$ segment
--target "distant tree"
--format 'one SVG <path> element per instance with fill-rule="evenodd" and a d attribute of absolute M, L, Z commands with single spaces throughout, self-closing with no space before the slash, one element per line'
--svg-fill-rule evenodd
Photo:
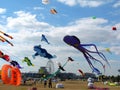
<path fill-rule="evenodd" d="M 120 69 L 118 69 L 119 74 L 120 73 Z"/>
<path fill-rule="evenodd" d="M 114 82 L 115 82 L 115 76 L 111 76 L 111 81 Z"/>
<path fill-rule="evenodd" d="M 120 75 L 118 75 L 117 77 L 116 75 L 116 80 L 114 81 L 119 82 L 120 82 Z"/>

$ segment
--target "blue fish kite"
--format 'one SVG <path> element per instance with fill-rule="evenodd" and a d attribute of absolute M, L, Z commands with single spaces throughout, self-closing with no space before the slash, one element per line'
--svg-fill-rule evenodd
<path fill-rule="evenodd" d="M 49 53 L 48 53 L 46 49 L 40 47 L 42 46 L 40 45 L 36 46 L 34 46 L 34 51 L 35 51 L 37 52 L 33 55 L 32 55 L 35 60 L 35 56 L 41 55 L 39 56 L 49 59 L 56 58 L 56 55 L 52 55 Z"/>
<path fill-rule="evenodd" d="M 46 43 L 50 44 L 46 38 L 45 35 L 42 34 L 42 36 L 41 41 L 45 41 Z"/>

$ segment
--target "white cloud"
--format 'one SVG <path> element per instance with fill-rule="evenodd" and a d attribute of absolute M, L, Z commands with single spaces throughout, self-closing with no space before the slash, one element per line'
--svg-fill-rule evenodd
<path fill-rule="evenodd" d="M 87 7 L 85 6 L 92 7 L 97 7 L 103 4 L 103 1 L 98 0 L 100 1 L 98 1 L 94 0 L 96 1 L 91 0 L 93 1 L 87 0 L 78 0 L 78 4 L 79 3 L 81 7 Z"/>
<path fill-rule="evenodd" d="M 16 18 L 10 17 L 7 18 L 7 23 L 8 21 L 7 27 L 10 29 L 17 30 L 15 29 L 20 30 L 27 30 L 38 31 L 38 30 L 42 31 L 44 29 L 46 32 L 50 26 L 48 23 L 42 22 L 38 22 L 36 18 L 36 15 L 33 15 L 29 13 L 25 13 L 24 11 L 19 11 L 14 13 L 18 16 Z"/>
<path fill-rule="evenodd" d="M 42 45 L 42 47 L 47 49 L 49 53 L 50 53 L 53 55 L 57 55 L 57 59 L 56 57 L 53 61 L 56 60 L 58 61 L 63 60 L 65 63 L 67 57 L 69 56 L 77 58 L 82 62 L 83 60 L 87 62 L 81 52 L 74 48 L 69 46 L 63 42 L 63 37 L 66 35 L 76 35 L 81 41 L 81 43 L 92 43 L 97 44 L 98 41 L 101 48 L 102 46 L 103 48 L 102 43 L 106 43 L 107 44 L 112 45 L 113 41 L 119 44 L 119 33 L 116 33 L 110 29 L 113 27 L 109 25 L 109 21 L 105 19 L 101 18 L 91 19 L 93 18 L 82 18 L 77 20 L 70 23 L 66 26 L 57 27 L 53 26 L 48 23 L 44 22 L 41 22 L 36 19 L 36 15 L 32 15 L 31 13 L 28 13 L 21 11 L 15 13 L 16 15 L 16 17 L 8 17 L 7 20 L 6 28 L 10 31 L 11 29 L 11 34 L 14 38 L 13 40 L 9 40 L 15 45 L 12 48 L 9 46 L 4 47 L 4 45 L 0 47 L 1 49 L 5 48 L 8 53 L 10 52 L 14 54 L 10 54 L 12 58 L 14 55 L 18 57 L 21 59 L 26 56 L 29 56 L 30 58 L 36 66 L 34 69 L 38 70 L 38 69 L 41 65 L 45 65 L 45 63 L 48 60 L 42 57 L 38 57 L 34 60 L 33 61 L 32 55 L 35 53 L 33 49 L 33 46 L 40 44 Z M 45 42 L 41 42 L 40 40 L 41 36 L 43 33 L 46 35 L 51 44 L 49 45 L 45 44 Z M 116 51 L 115 53 L 120 55 L 120 52 L 116 50 L 120 49 L 119 45 L 117 48 L 114 47 L 110 50 L 115 51 Z M 26 71 L 30 69 L 30 68 L 26 69 Z M 44 63 L 41 61 L 45 60 Z M 119 24 L 115 24 L 118 26 L 119 26 Z M 90 70 L 90 68 L 85 71 Z M 22 65 L 21 61 L 19 61 Z M 66 69 L 68 68 L 70 67 L 66 67 Z"/>
<path fill-rule="evenodd" d="M 109 22 L 107 20 L 100 18 L 95 19 L 95 20 L 90 18 L 86 18 L 75 20 L 77 21 L 71 22 L 68 26 L 62 27 L 55 27 L 51 25 L 47 24 L 49 23 L 41 22 L 37 21 L 35 15 L 31 15 L 30 13 L 20 12 L 19 12 L 16 18 L 10 17 L 6 20 L 8 20 L 7 28 L 17 32 L 19 33 L 12 34 L 16 37 L 15 38 L 14 42 L 18 43 L 18 41 L 22 43 L 31 44 L 31 46 L 34 45 L 30 43 L 40 43 L 40 37 L 42 33 L 46 34 L 48 37 L 50 41 L 55 43 L 55 45 L 62 45 L 61 49 L 62 51 L 63 45 L 66 45 L 62 40 L 64 36 L 68 34 L 73 35 L 79 36 L 77 37 L 80 38 L 80 39 L 82 43 L 94 43 L 98 42 L 105 43 L 109 43 L 111 46 L 113 42 L 111 41 L 116 41 L 116 43 L 119 42 L 119 34 L 117 33 L 112 33 L 111 26 L 107 26 L 105 25 Z M 108 37 L 105 37 L 106 36 Z M 56 48 L 57 50 L 57 47 Z"/>
<path fill-rule="evenodd" d="M 67 5 L 72 6 L 76 5 L 76 3 L 77 5 L 76 0 L 58 0 L 59 2 L 64 3 Z"/>
<path fill-rule="evenodd" d="M 113 51 L 116 55 L 120 55 L 120 46 L 114 46 L 112 48 L 111 46 L 112 53 Z"/>
<path fill-rule="evenodd" d="M 97 7 L 106 3 L 110 2 L 110 0 L 105 0 L 107 1 L 101 0 L 57 0 L 60 2 L 70 6 L 80 5 L 82 7 Z"/>
<path fill-rule="evenodd" d="M 113 7 L 118 8 L 116 7 L 120 7 L 120 1 L 116 2 L 114 5 L 113 3 Z"/>
<path fill-rule="evenodd" d="M 0 8 L 0 14 L 2 14 L 6 12 L 6 9 L 2 8 Z"/>
<path fill-rule="evenodd" d="M 43 10 L 45 8 L 41 7 L 35 7 L 32 9 L 37 10 Z"/>
<path fill-rule="evenodd" d="M 109 38 L 104 38 L 104 36 L 109 36 L 110 34 L 108 30 L 107 32 L 108 28 L 107 30 L 108 27 L 105 27 L 104 23 L 105 25 L 108 21 L 107 20 L 98 18 L 99 19 L 94 20 L 90 18 L 82 18 L 84 19 L 79 19 L 71 23 L 70 24 L 70 25 L 63 27 L 58 27 L 54 29 L 52 29 L 54 30 L 49 33 L 52 35 L 56 35 L 57 37 L 61 37 L 61 34 L 63 38 L 64 35 L 70 34 L 78 36 L 80 39 L 84 41 L 83 43 L 87 42 L 88 43 L 93 42 L 97 42 L 99 39 L 100 43 L 102 41 L 107 41 L 108 39 Z"/>

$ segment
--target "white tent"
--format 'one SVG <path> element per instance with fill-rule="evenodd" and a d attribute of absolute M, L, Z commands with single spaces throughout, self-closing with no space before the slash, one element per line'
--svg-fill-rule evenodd
<path fill-rule="evenodd" d="M 56 86 L 56 88 L 64 88 L 64 85 L 61 83 L 57 83 Z"/>

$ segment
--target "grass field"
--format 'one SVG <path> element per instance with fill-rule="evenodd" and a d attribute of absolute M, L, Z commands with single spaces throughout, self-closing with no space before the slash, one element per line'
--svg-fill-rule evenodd
<path fill-rule="evenodd" d="M 49 87 L 44 88 L 43 84 L 39 83 L 38 83 L 35 85 L 23 85 L 17 86 L 7 85 L 0 83 L 0 90 L 29 90 L 29 88 L 36 87 L 37 89 L 38 90 L 56 90 L 55 86 L 57 84 L 53 83 L 53 88 L 47 88 Z M 87 84 L 87 82 L 85 81 L 76 81 L 70 80 L 68 81 L 64 81 L 60 82 L 64 85 L 64 89 L 63 87 L 62 90 L 96 90 L 94 89 L 88 89 Z M 93 84 L 97 87 L 104 88 L 109 88 L 109 90 L 120 90 L 120 86 L 111 86 L 105 85 L 100 82 L 96 82 Z M 57 89 L 57 90 L 61 90 L 62 89 Z"/>

